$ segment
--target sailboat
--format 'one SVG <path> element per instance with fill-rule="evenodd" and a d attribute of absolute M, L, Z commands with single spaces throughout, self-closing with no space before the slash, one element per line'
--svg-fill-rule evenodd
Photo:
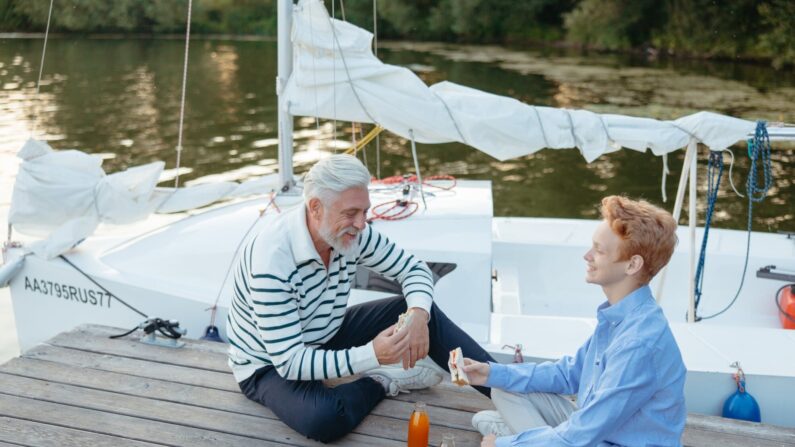
<path fill-rule="evenodd" d="M 40 236 L 20 244 L 7 244 L 3 276 L 10 285 L 20 346 L 23 351 L 61 332 L 87 322 L 132 329 L 148 318 L 176 319 L 189 336 L 201 336 L 207 326 L 219 326 L 221 339 L 233 285 L 231 272 L 242 245 L 285 211 L 302 205 L 299 182 L 292 171 L 292 117 L 301 115 L 374 124 L 410 141 L 417 161 L 416 143 L 462 142 L 501 160 L 523 156 L 543 148 L 578 149 L 587 163 L 615 149 L 650 151 L 659 157 L 686 147 L 685 161 L 673 212 L 678 220 L 689 185 L 689 226 L 678 229 L 680 243 L 665 274 L 658 275 L 652 285 L 670 322 L 688 370 L 686 393 L 688 411 L 720 415 L 723 400 L 735 390 L 733 362 L 740 362 L 766 423 L 795 427 L 795 402 L 780 395 L 795 393 L 795 333 L 780 328 L 779 312 L 771 299 L 783 283 L 757 276 L 757 267 L 795 268 L 795 244 L 782 235 L 711 229 L 706 252 L 711 269 L 743 277 L 707 276 L 702 288 L 721 301 L 704 314 L 720 309 L 734 294 L 741 279 L 745 284 L 732 307 L 718 317 L 697 322 L 694 287 L 698 242 L 706 236 L 705 228 L 696 228 L 696 161 L 701 143 L 715 153 L 763 132 L 770 140 L 795 140 L 795 129 L 782 125 L 766 125 L 707 112 L 668 121 L 526 105 L 518 101 L 446 82 L 428 87 L 408 69 L 382 63 L 371 51 L 372 33 L 332 17 L 319 0 L 279 0 L 279 174 L 238 185 L 228 183 L 187 188 L 155 188 L 162 164 L 154 164 L 107 176 L 92 157 L 73 151 L 55 151 L 35 139 L 25 144 L 9 219 L 15 231 Z M 490 181 L 458 181 L 454 189 L 434 188 L 432 181 L 424 181 L 417 167 L 416 180 L 408 178 L 394 186 L 375 182 L 371 189 L 371 203 L 415 203 L 417 212 L 402 220 L 377 220 L 372 223 L 399 245 L 431 263 L 447 266 L 436 286 L 436 303 L 458 324 L 498 359 L 511 362 L 517 345 L 522 345 L 525 360 L 549 360 L 573 353 L 594 329 L 594 309 L 604 300 L 600 291 L 585 283 L 581 255 L 588 249 L 597 220 L 494 217 Z M 348 305 L 389 295 L 389 288 L 363 272 Z M 57 169 L 62 173 L 55 183 L 48 174 Z M 768 268 L 769 276 L 789 276 Z M 177 215 L 172 212 L 197 208 L 203 209 Z"/>

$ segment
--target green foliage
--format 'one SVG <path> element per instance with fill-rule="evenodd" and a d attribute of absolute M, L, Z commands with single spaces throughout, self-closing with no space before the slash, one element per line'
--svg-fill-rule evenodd
<path fill-rule="evenodd" d="M 757 48 L 760 54 L 769 55 L 772 59 L 774 67 L 779 68 L 786 64 L 795 65 L 795 3 L 791 0 L 772 0 L 758 5 L 758 10 L 762 25 Z"/>
<path fill-rule="evenodd" d="M 666 5 L 670 17 L 658 39 L 660 46 L 667 48 L 674 52 L 697 54 L 708 56 L 733 57 L 747 54 L 749 49 L 753 47 L 754 32 L 759 22 L 759 16 L 756 5 L 759 0 L 734 0 L 725 4 L 711 0 L 667 0 Z"/>
<path fill-rule="evenodd" d="M 573 11 L 565 15 L 565 26 L 567 30 L 567 37 L 570 41 L 581 44 L 609 49 L 627 49 L 650 44 L 654 32 L 665 20 L 666 12 L 663 3 L 655 0 L 582 0 Z"/>
<path fill-rule="evenodd" d="M 27 24 L 24 16 L 17 13 L 14 7 L 13 0 L 0 0 L 0 32 L 18 31 L 26 29 L 28 25 Z"/>
<path fill-rule="evenodd" d="M 733 0 L 727 3 L 710 0 L 376 0 L 378 9 L 378 38 L 481 43 L 519 43 L 566 40 L 573 43 L 614 50 L 622 50 L 652 46 L 674 53 L 715 57 L 739 57 L 770 58 L 775 66 L 795 63 L 795 0 Z M 188 0 L 56 0 L 52 28 L 58 32 L 184 33 Z M 204 33 L 276 35 L 276 0 L 193 0 L 192 32 Z M 0 0 L 0 31 L 42 31 L 46 23 L 49 0 Z M 373 25 L 373 0 L 324 0 L 330 13 L 333 5 L 335 15 L 372 31 Z"/>
<path fill-rule="evenodd" d="M 390 0 L 381 7 L 384 19 L 396 32 L 396 37 L 479 43 L 535 40 L 560 38 L 562 25 L 561 14 L 571 9 L 575 2 L 571 0 L 560 1 L 552 0 L 526 0 L 519 2 L 511 0 L 446 0 L 430 1 Z"/>
<path fill-rule="evenodd" d="M 57 31 L 86 32 L 103 32 L 180 33 L 185 31 L 188 0 L 58 0 L 54 7 L 51 27 Z M 191 21 L 192 31 L 199 33 L 264 34 L 275 35 L 276 8 L 274 0 L 194 0 Z M 0 0 L 12 6 L 13 12 L 28 19 L 32 30 L 41 30 L 46 24 L 49 0 Z M 3 10 L 0 2 L 0 15 Z"/>

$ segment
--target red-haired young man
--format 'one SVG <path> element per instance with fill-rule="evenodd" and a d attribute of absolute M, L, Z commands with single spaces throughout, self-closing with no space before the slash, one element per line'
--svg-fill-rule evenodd
<path fill-rule="evenodd" d="M 597 325 L 593 334 L 572 358 L 567 356 L 556 362 L 505 365 L 465 360 L 465 370 L 472 384 L 492 387 L 492 399 L 498 411 L 483 411 L 473 417 L 473 423 L 484 435 L 481 446 L 582 446 L 627 445 L 679 446 L 686 419 L 686 411 L 683 394 L 686 371 L 678 347 L 663 313 L 653 297 L 648 283 L 671 258 L 676 242 L 676 223 L 669 213 L 644 201 L 635 201 L 619 196 L 610 196 L 602 200 L 602 221 L 594 232 L 592 246 L 584 256 L 586 263 L 586 282 L 601 286 L 607 300 L 597 309 Z M 577 394 L 576 406 L 560 395 Z"/>

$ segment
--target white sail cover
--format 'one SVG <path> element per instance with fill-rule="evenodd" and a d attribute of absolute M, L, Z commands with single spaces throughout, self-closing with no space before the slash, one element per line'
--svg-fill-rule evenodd
<path fill-rule="evenodd" d="M 320 0 L 301 0 L 295 10 L 292 34 L 294 55 L 293 72 L 282 96 L 282 105 L 290 114 L 367 123 L 377 123 L 396 134 L 423 143 L 462 142 L 501 160 L 523 156 L 544 148 L 579 148 L 588 163 L 603 154 L 623 147 L 643 151 L 650 148 L 654 154 L 661 155 L 686 146 L 691 136 L 714 150 L 720 150 L 746 138 L 755 128 L 756 123 L 708 112 L 701 112 L 672 121 L 667 121 L 528 105 L 511 98 L 492 94 L 448 82 L 440 82 L 429 87 L 407 68 L 382 63 L 371 52 L 372 34 L 349 23 L 332 19 Z"/>
<path fill-rule="evenodd" d="M 17 155 L 23 160 L 16 178 L 9 215 L 9 222 L 18 232 L 46 238 L 26 246 L 26 250 L 49 259 L 65 252 L 94 232 L 100 223 L 124 224 L 145 218 L 153 212 L 166 213 L 182 211 L 204 206 L 219 200 L 266 192 L 276 185 L 276 175 L 253 179 L 240 184 L 235 182 L 220 182 L 180 188 L 155 188 L 165 163 L 156 162 L 108 175 L 101 168 L 102 158 L 75 150 L 55 151 L 44 142 L 29 139 Z"/>

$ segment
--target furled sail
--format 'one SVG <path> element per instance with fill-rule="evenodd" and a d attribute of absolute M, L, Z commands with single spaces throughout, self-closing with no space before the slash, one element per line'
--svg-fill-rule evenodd
<path fill-rule="evenodd" d="M 25 250 L 50 259 L 68 250 L 92 233 L 100 223 L 124 224 L 143 219 L 153 212 L 168 213 L 194 209 L 220 200 L 262 193 L 276 186 L 277 180 L 275 175 L 256 178 L 242 183 L 230 182 L 218 182 L 179 188 L 156 188 L 157 183 L 164 166 L 164 162 L 155 162 L 107 175 L 101 167 L 101 158 L 75 150 L 55 151 L 44 142 L 29 139 L 17 155 L 23 160 L 16 178 L 9 215 L 9 222 L 16 231 L 46 238 L 28 245 Z"/>
<path fill-rule="evenodd" d="M 462 142 L 501 160 L 527 155 L 543 148 L 578 148 L 589 163 L 602 154 L 624 147 L 641 151 L 651 149 L 654 154 L 661 155 L 686 146 L 691 137 L 718 151 L 746 138 L 755 129 L 755 123 L 714 113 L 702 112 L 669 121 L 528 105 L 511 98 L 492 94 L 448 82 L 440 82 L 429 87 L 407 68 L 386 64 L 375 57 L 371 50 L 372 33 L 348 23 L 331 18 L 320 0 L 300 0 L 293 17 L 293 71 L 281 99 L 281 107 L 286 107 L 290 114 L 368 123 L 377 123 L 395 134 L 424 143 Z"/>

